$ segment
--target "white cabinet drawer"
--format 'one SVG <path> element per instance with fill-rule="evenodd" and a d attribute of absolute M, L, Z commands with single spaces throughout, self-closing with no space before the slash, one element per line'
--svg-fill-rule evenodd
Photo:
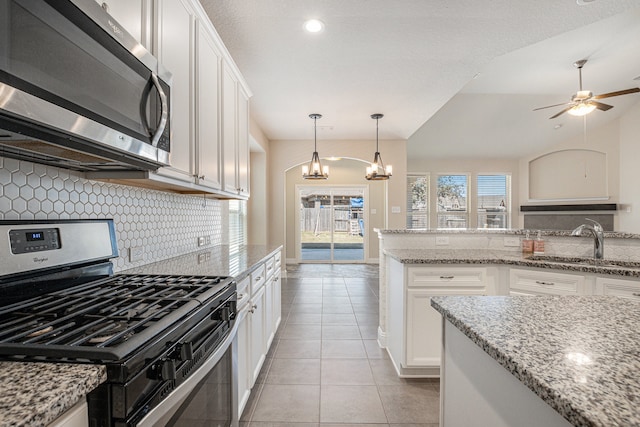
<path fill-rule="evenodd" d="M 616 279 L 612 278 L 606 278 L 598 277 L 596 280 L 596 289 L 595 293 L 598 295 L 604 295 L 617 296 L 625 298 L 635 299 L 640 301 L 640 281 Z"/>
<path fill-rule="evenodd" d="M 446 295 L 450 290 L 461 287 L 468 288 L 485 288 L 486 284 L 486 268 L 463 268 L 442 266 L 444 267 L 408 267 L 408 276 L 407 287 L 418 287 L 441 288 Z"/>
<path fill-rule="evenodd" d="M 272 257 L 266 260 L 265 262 L 266 274 L 267 279 L 269 279 L 273 276 L 275 269 L 275 259 L 276 258 Z"/>
<path fill-rule="evenodd" d="M 585 282 L 585 277 L 581 275 L 521 269 L 510 269 L 510 277 L 509 282 L 512 295 L 522 294 L 535 295 L 580 295 L 584 294 Z"/>
<path fill-rule="evenodd" d="M 251 273 L 251 294 L 253 295 L 265 284 L 266 278 L 266 271 L 265 264 L 263 263 Z"/>
<path fill-rule="evenodd" d="M 280 269 L 281 265 L 281 253 L 279 250 L 274 256 L 274 261 L 275 267 L 278 271 Z"/>
<path fill-rule="evenodd" d="M 249 275 L 237 283 L 237 306 L 239 311 L 249 302 L 251 289 L 250 286 L 251 280 L 251 276 Z"/>

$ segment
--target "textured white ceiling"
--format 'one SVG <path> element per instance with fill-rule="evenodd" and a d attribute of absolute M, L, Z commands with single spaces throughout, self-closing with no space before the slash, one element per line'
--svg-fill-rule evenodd
<path fill-rule="evenodd" d="M 584 70 L 585 84 L 596 77 L 597 68 L 608 65 L 616 71 L 607 78 L 624 80 L 613 87 L 593 88 L 595 93 L 630 87 L 628 76 L 621 69 L 630 66 L 623 60 L 613 65 L 608 56 L 612 49 L 624 50 L 616 40 L 595 38 L 577 49 L 575 41 L 553 42 L 558 36 L 613 17 L 635 13 L 635 26 L 640 25 L 637 13 L 640 0 L 599 0 L 579 7 L 574 0 L 459 0 L 453 1 L 425 0 L 200 0 L 254 93 L 251 103 L 252 115 L 269 139 L 309 139 L 313 137 L 312 121 L 308 117 L 309 112 L 324 114 L 318 122 L 320 139 L 375 139 L 375 124 L 369 115 L 380 112 L 386 115 L 380 122 L 380 139 L 409 139 L 409 155 L 460 155 L 455 150 L 474 148 L 474 144 L 452 148 L 450 142 L 478 140 L 479 131 L 499 130 L 509 138 L 530 130 L 513 128 L 523 115 L 546 116 L 548 111 L 532 113 L 531 108 L 566 101 L 577 88 L 577 73 L 570 64 L 581 57 L 591 58 Z M 314 17 L 325 22 L 325 30 L 319 34 L 307 34 L 302 29 L 303 20 Z M 634 33 L 629 36 L 627 55 L 639 57 L 640 38 Z M 516 52 L 538 43 L 544 46 L 534 50 L 535 57 L 519 56 Z M 488 149 L 494 138 L 488 137 L 482 151 L 487 154 L 500 151 Z M 602 34 L 611 34 L 613 24 L 603 25 Z M 519 155 L 515 147 L 509 153 L 499 152 L 503 156 Z M 433 139 L 438 137 L 438 148 L 434 147 Z M 465 87 L 480 72 L 480 76 Z"/>

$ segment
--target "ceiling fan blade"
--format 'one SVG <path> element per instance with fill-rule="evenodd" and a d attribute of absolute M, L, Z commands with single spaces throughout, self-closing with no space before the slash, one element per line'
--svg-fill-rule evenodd
<path fill-rule="evenodd" d="M 570 110 L 573 106 L 571 106 L 562 110 L 556 114 L 550 117 L 549 119 L 553 119 L 556 118 L 566 112 Z"/>
<path fill-rule="evenodd" d="M 613 92 L 597 95 L 593 96 L 592 100 L 593 99 L 599 99 L 617 96 L 623 95 L 640 92 L 640 88 L 630 88 L 630 89 Z"/>
<path fill-rule="evenodd" d="M 536 108 L 532 111 L 536 111 L 549 108 L 556 107 L 560 106 L 574 104 L 570 102 L 571 103 L 564 103 L 552 105 L 547 106 L 543 107 Z"/>
<path fill-rule="evenodd" d="M 588 103 L 595 105 L 597 109 L 598 109 L 602 111 L 606 111 L 612 108 L 613 108 L 613 106 L 595 101 L 591 101 Z"/>

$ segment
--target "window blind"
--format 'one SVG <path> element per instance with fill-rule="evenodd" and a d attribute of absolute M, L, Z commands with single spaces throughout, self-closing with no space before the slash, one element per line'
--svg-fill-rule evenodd
<path fill-rule="evenodd" d="M 477 202 L 478 228 L 509 228 L 510 208 L 510 176 L 503 174 L 493 174 L 491 175 L 478 175 L 476 188 Z"/>
<path fill-rule="evenodd" d="M 425 229 L 429 227 L 429 179 L 428 175 L 410 175 L 407 175 L 407 202 L 406 213 L 407 211 L 406 226 L 407 229 Z"/>

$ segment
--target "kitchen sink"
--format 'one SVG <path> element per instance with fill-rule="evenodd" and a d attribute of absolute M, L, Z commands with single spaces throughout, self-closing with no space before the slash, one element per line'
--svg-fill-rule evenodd
<path fill-rule="evenodd" d="M 569 257 L 545 255 L 534 255 L 527 258 L 527 259 L 537 261 L 581 265 L 590 266 L 611 267 L 634 268 L 640 268 L 640 262 L 634 261 L 613 260 L 605 259 L 600 259 L 577 257 Z"/>

